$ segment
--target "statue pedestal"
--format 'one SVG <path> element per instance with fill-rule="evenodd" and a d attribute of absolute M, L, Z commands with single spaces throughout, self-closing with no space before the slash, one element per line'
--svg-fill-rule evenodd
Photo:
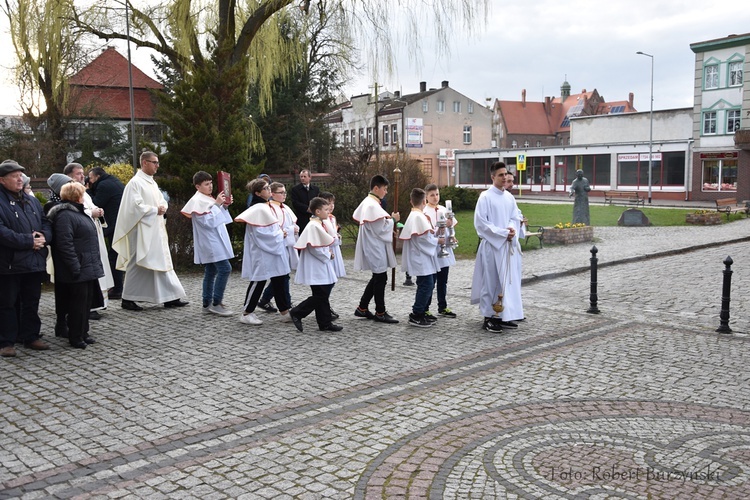
<path fill-rule="evenodd" d="M 552 228 L 545 227 L 543 235 L 544 235 L 544 243 L 555 244 L 562 244 L 564 245 L 588 242 L 593 240 L 593 226 L 583 226 L 585 227 L 569 228 L 565 228 L 561 229 L 552 227 Z"/>

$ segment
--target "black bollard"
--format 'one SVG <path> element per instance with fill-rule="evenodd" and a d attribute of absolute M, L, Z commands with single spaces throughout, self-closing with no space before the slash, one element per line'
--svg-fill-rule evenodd
<path fill-rule="evenodd" d="M 590 251 L 592 255 L 591 260 L 591 274 L 590 297 L 590 308 L 585 312 L 592 314 L 599 314 L 599 310 L 597 306 L 598 299 L 597 288 L 597 281 L 598 259 L 596 256 L 599 251 L 594 245 Z"/>
<path fill-rule="evenodd" d="M 723 273 L 723 286 L 720 319 L 720 325 L 716 332 L 723 333 L 732 333 L 732 330 L 729 326 L 729 319 L 730 317 L 729 308 L 731 292 L 731 277 L 733 273 L 731 266 L 733 262 L 732 258 L 729 256 L 723 261 L 726 267 Z"/>

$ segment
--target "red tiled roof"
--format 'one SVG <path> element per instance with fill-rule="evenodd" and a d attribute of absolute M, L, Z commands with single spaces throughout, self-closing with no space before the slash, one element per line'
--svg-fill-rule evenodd
<path fill-rule="evenodd" d="M 109 47 L 90 63 L 70 79 L 70 86 L 109 87 L 129 88 L 128 72 L 128 60 L 113 48 Z M 147 88 L 160 89 L 164 87 L 133 65 L 132 70 L 133 88 Z"/>
<path fill-rule="evenodd" d="M 119 120 L 130 120 L 130 103 L 128 89 L 114 88 L 94 88 L 78 87 L 71 89 L 69 109 L 70 114 L 79 118 L 100 118 L 104 117 Z M 148 90 L 142 89 L 134 89 L 134 106 L 135 118 L 139 120 L 155 120 L 155 112 L 156 106 L 153 98 Z"/>

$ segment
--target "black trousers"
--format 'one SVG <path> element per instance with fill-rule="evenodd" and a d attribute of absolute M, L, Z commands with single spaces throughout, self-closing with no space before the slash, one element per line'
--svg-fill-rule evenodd
<path fill-rule="evenodd" d="M 368 309 L 370 301 L 374 298 L 376 308 L 376 312 L 381 314 L 386 311 L 385 304 L 385 290 L 387 282 L 387 271 L 382 273 L 373 273 L 370 281 L 369 281 L 361 298 L 359 307 L 362 309 Z"/>
<path fill-rule="evenodd" d="M 260 281 L 251 281 L 246 292 L 244 312 L 248 313 L 252 313 L 256 308 L 265 287 L 266 280 Z M 291 307 L 287 302 L 285 283 L 287 275 L 271 277 L 270 281 L 273 288 L 276 305 L 279 311 L 285 311 Z"/>
<path fill-rule="evenodd" d="M 98 280 L 91 280 L 86 282 L 74 283 L 64 283 L 56 282 L 55 287 L 56 293 L 54 297 L 62 302 L 56 304 L 57 311 L 67 318 L 68 339 L 71 344 L 80 342 L 85 338 L 89 336 L 89 313 L 95 292 L 99 292 L 98 287 L 99 287 Z"/>
<path fill-rule="evenodd" d="M 327 285 L 310 285 L 312 296 L 306 299 L 292 309 L 291 313 L 298 317 L 303 318 L 315 311 L 316 320 L 319 327 L 322 328 L 331 324 L 332 320 L 329 299 L 334 283 Z"/>
<path fill-rule="evenodd" d="M 0 348 L 14 345 L 17 341 L 28 343 L 40 338 L 41 320 L 38 313 L 41 291 L 41 285 L 46 277 L 46 273 L 40 272 L 18 274 L 0 274 Z"/>

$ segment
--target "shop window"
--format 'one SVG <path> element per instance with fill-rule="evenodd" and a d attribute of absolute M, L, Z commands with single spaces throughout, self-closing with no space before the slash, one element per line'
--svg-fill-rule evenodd
<path fill-rule="evenodd" d="M 702 161 L 702 172 L 703 176 L 702 183 L 702 191 L 717 191 L 736 192 L 737 188 L 737 159 L 712 159 Z"/>

